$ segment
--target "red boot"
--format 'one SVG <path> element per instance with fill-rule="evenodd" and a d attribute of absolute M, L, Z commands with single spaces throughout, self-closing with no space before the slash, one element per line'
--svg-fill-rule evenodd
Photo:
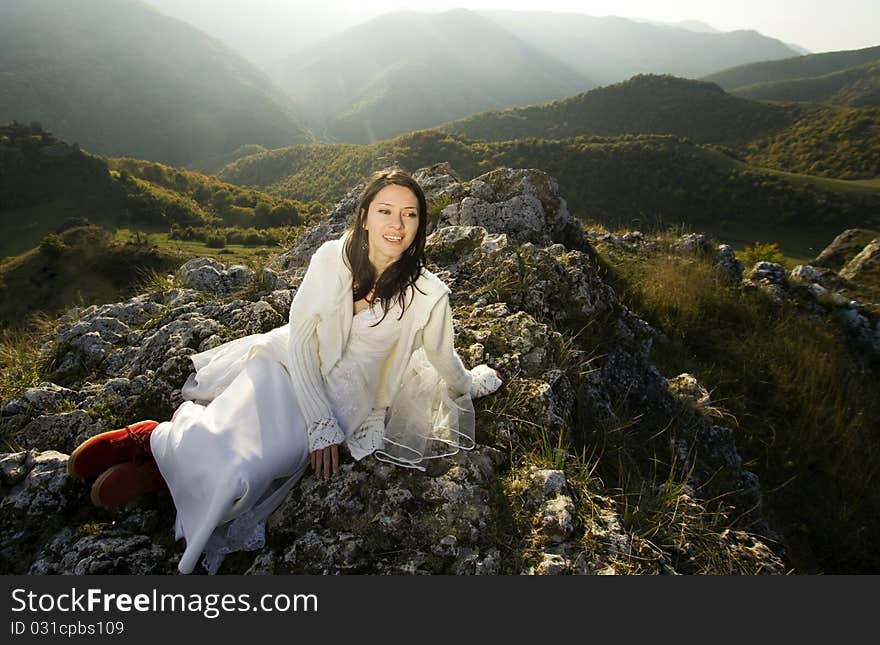
<path fill-rule="evenodd" d="M 74 477 L 85 478 L 96 477 L 112 466 L 125 462 L 140 461 L 150 458 L 149 438 L 154 428 L 159 424 L 155 421 L 145 420 L 120 429 L 102 433 L 90 438 L 78 446 L 69 457 L 67 465 L 68 474 Z"/>
<path fill-rule="evenodd" d="M 101 507 L 113 507 L 122 505 L 135 500 L 146 493 L 167 490 L 167 486 L 154 460 L 150 459 L 142 462 L 127 462 L 115 465 L 103 472 L 94 483 L 91 489 L 91 500 L 94 505 Z"/>

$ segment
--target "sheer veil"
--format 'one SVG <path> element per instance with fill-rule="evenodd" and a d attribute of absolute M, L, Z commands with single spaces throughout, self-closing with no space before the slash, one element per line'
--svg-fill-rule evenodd
<path fill-rule="evenodd" d="M 374 452 L 377 459 L 401 466 L 425 470 L 426 461 L 456 454 L 460 450 L 469 450 L 475 447 L 474 431 L 475 423 L 474 409 L 469 393 L 459 394 L 450 391 L 446 383 L 427 359 L 424 350 L 420 348 L 412 354 L 401 385 L 390 408 L 384 434 L 384 448 Z"/>

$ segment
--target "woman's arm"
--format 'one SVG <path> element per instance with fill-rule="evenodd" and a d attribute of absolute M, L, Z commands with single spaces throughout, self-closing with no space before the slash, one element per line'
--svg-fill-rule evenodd
<path fill-rule="evenodd" d="M 289 366 L 294 390 L 300 409 L 304 416 L 308 433 L 310 451 L 318 450 L 344 441 L 344 435 L 333 414 L 324 387 L 319 365 L 317 336 L 315 328 L 316 322 L 291 319 L 289 350 Z"/>
<path fill-rule="evenodd" d="M 327 397 L 321 372 L 318 351 L 317 328 L 320 308 L 328 296 L 326 284 L 336 278 L 329 263 L 332 247 L 325 244 L 315 252 L 300 286 L 291 304 L 288 349 L 288 367 L 295 395 L 306 424 L 310 452 L 321 451 L 344 441 L 344 435 L 333 414 Z M 314 467 L 316 461 L 313 455 L 312 462 Z"/>
<path fill-rule="evenodd" d="M 465 367 L 454 348 L 454 328 L 451 307 L 447 293 L 434 305 L 427 323 L 423 331 L 422 343 L 427 358 L 447 384 L 452 391 L 459 395 L 469 393 L 473 378 L 471 374 Z"/>
<path fill-rule="evenodd" d="M 470 394 L 472 399 L 491 394 L 499 388 L 502 382 L 496 371 L 485 364 L 479 365 L 471 370 L 466 369 L 454 348 L 454 327 L 448 293 L 436 303 L 423 332 L 423 345 L 426 356 L 453 392 L 458 395 Z"/>

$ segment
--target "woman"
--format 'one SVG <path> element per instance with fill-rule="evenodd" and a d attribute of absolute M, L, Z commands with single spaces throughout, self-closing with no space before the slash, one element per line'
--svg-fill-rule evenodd
<path fill-rule="evenodd" d="M 74 477 L 98 477 L 92 488 L 92 502 L 104 507 L 124 504 L 147 492 L 169 488 L 177 511 L 176 538 L 185 537 L 187 545 L 178 567 L 181 573 L 190 573 L 203 551 L 207 570 L 216 571 L 226 553 L 264 546 L 264 522 L 310 465 L 317 476 L 326 479 L 339 470 L 339 445 L 346 446 L 356 460 L 373 453 L 378 459 L 423 470 L 425 460 L 473 448 L 473 398 L 494 392 L 502 383 L 496 372 L 484 364 L 467 371 L 454 350 L 449 288 L 425 267 L 426 201 L 420 185 L 404 171 L 376 172 L 362 192 L 353 221 L 340 239 L 326 242 L 315 252 L 291 306 L 289 323 L 270 332 L 241 338 L 191 357 L 196 370 L 181 390 L 185 400 L 169 422 L 146 421 L 88 439 L 72 453 L 67 468 Z"/>

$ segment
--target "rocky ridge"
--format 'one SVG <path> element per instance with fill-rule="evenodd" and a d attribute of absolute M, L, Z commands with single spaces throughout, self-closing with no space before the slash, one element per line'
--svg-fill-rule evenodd
<path fill-rule="evenodd" d="M 468 367 L 484 362 L 503 371 L 507 382 L 496 394 L 477 401 L 477 448 L 446 460 L 425 474 L 394 468 L 370 458 L 345 465 L 328 483 L 306 476 L 270 520 L 264 549 L 228 557 L 220 573 L 452 573 L 456 574 L 696 572 L 721 553 L 731 571 L 783 573 L 782 555 L 762 517 L 759 479 L 743 467 L 730 430 L 705 414 L 706 392 L 689 374 L 666 379 L 650 361 L 651 345 L 663 336 L 621 304 L 595 268 L 590 240 L 570 214 L 554 180 L 538 170 L 500 169 L 463 183 L 445 163 L 415 173 L 431 202 L 440 205 L 427 242 L 428 266 L 452 287 L 457 350 Z M 117 303 L 88 307 L 61 321 L 56 335 L 45 349 L 54 359 L 49 381 L 0 406 L 0 430 L 19 444 L 20 451 L 0 455 L 0 570 L 9 573 L 173 573 L 183 545 L 172 540 L 173 508 L 167 496 L 151 495 L 121 510 L 95 509 L 88 502 L 88 484 L 66 476 L 66 457 L 82 439 L 141 418 L 167 419 L 181 401 L 180 388 L 192 368 L 188 356 L 234 338 L 281 326 L 311 254 L 323 240 L 339 235 L 351 215 L 360 187 L 355 188 L 315 227 L 261 274 L 203 259 L 190 261 L 177 272 L 174 287 Z M 585 472 L 577 453 L 594 445 L 601 428 L 618 428 L 616 436 L 669 458 L 671 477 L 653 490 L 699 516 L 717 496 L 716 481 L 726 482 L 724 507 L 716 509 L 729 527 L 711 547 L 694 540 L 660 546 L 631 530 L 619 497 Z M 742 270 L 729 248 L 716 248 L 719 269 L 735 279 Z M 680 252 L 691 253 L 705 245 L 705 238 L 682 238 Z M 651 243 L 635 234 L 616 242 L 624 246 Z M 626 410 L 652 422 L 627 427 Z"/>
<path fill-rule="evenodd" d="M 797 265 L 789 271 L 779 263 L 761 261 L 747 268 L 726 243 L 714 247 L 705 233 L 692 233 L 683 235 L 669 245 L 669 251 L 678 255 L 710 257 L 722 282 L 748 290 L 758 290 L 777 303 L 789 302 L 806 315 L 821 319 L 828 317 L 835 322 L 840 333 L 852 350 L 852 355 L 867 368 L 880 364 L 880 303 L 859 301 L 848 295 L 855 283 L 880 283 L 880 254 L 880 238 L 873 237 L 870 230 L 850 229 L 841 233 L 811 264 Z M 613 256 L 618 253 L 660 252 L 664 246 L 657 240 L 638 231 L 617 235 L 601 231 L 587 231 L 587 239 L 591 244 L 602 245 Z"/>

